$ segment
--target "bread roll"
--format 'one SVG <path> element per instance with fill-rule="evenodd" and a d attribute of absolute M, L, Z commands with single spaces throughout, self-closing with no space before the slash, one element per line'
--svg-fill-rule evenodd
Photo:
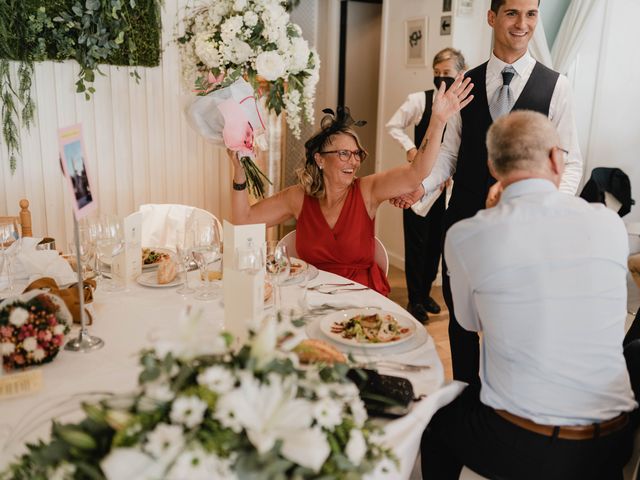
<path fill-rule="evenodd" d="M 346 363 L 347 360 L 343 353 L 342 353 L 333 346 L 321 340 L 315 339 L 305 339 L 296 346 L 293 350 L 298 356 L 302 363 L 325 363 L 329 364 L 340 363 Z"/>
<path fill-rule="evenodd" d="M 176 262 L 170 259 L 164 259 L 158 264 L 157 275 L 157 280 L 158 284 L 168 284 L 174 280 L 177 274 Z"/>

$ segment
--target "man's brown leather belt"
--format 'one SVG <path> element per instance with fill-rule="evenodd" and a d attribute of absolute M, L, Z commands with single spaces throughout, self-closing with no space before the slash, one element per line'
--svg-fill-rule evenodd
<path fill-rule="evenodd" d="M 504 410 L 494 410 L 497 414 L 514 425 L 535 433 L 552 437 L 557 430 L 557 438 L 572 440 L 582 440 L 595 438 L 613 433 L 625 427 L 629 421 L 629 416 L 626 411 L 613 418 L 596 424 L 572 426 L 560 426 L 544 425 L 538 424 L 530 420 L 513 414 Z"/>

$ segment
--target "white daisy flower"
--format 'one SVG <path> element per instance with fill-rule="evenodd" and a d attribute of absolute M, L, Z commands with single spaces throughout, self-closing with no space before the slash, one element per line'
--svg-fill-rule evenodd
<path fill-rule="evenodd" d="M 204 414 L 207 408 L 207 404 L 195 396 L 190 396 L 188 397 L 180 397 L 174 401 L 171 408 L 170 417 L 173 423 L 182 423 L 189 428 L 192 428 L 200 424 L 204 418 Z"/>

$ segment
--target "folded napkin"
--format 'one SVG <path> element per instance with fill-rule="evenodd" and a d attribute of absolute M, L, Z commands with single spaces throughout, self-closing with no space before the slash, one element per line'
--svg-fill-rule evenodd
<path fill-rule="evenodd" d="M 32 281 L 38 278 L 45 277 L 51 277 L 59 284 L 64 284 L 72 282 L 77 279 L 77 275 L 66 260 L 60 256 L 57 251 L 47 250 L 36 250 L 36 245 L 42 240 L 39 238 L 25 237 L 20 240 L 20 244 L 16 243 L 12 244 L 7 250 L 7 255 L 13 254 L 15 250 L 19 248 L 19 252 L 15 256 L 13 265 L 14 279 Z M 5 268 L 0 279 L 0 288 L 4 288 L 8 284 L 8 280 Z"/>
<path fill-rule="evenodd" d="M 45 277 L 34 281 L 25 288 L 24 293 L 33 290 L 45 290 L 61 298 L 64 302 L 72 315 L 74 323 L 81 323 L 80 308 L 80 301 L 78 293 L 78 284 L 76 283 L 66 288 L 61 289 L 54 279 Z M 84 301 L 85 306 L 93 301 L 93 292 L 97 286 L 95 280 L 85 280 L 83 285 Z M 85 308 L 87 324 L 92 324 L 92 316 L 89 310 Z"/>

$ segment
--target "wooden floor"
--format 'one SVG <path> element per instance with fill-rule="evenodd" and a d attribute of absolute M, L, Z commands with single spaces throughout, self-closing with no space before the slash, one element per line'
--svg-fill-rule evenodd
<path fill-rule="evenodd" d="M 428 332 L 434 340 L 438 352 L 443 364 L 446 379 L 452 379 L 451 358 L 448 334 L 448 312 L 442 296 L 442 290 L 440 286 L 432 288 L 431 296 L 435 299 L 442 309 L 441 313 L 437 315 L 430 314 L 426 327 Z M 404 308 L 406 308 L 408 301 L 408 296 L 406 285 L 404 271 L 390 265 L 388 277 L 391 288 L 391 292 L 389 298 Z"/>

